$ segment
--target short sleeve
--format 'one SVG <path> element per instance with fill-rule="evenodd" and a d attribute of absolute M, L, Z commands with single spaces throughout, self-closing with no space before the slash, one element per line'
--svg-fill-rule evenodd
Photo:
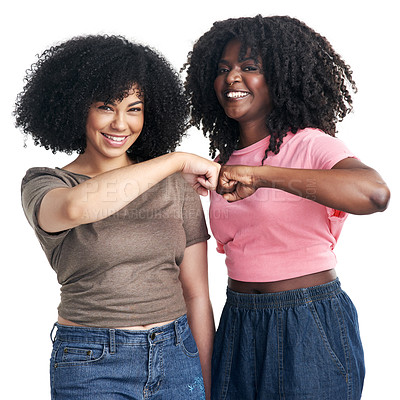
<path fill-rule="evenodd" d="M 322 132 L 317 132 L 317 133 L 309 136 L 310 138 L 309 148 L 311 153 L 309 159 L 312 160 L 312 164 L 311 168 L 318 169 L 330 169 L 340 161 L 346 158 L 356 158 L 356 157 L 339 138 L 333 137 Z M 345 212 L 326 207 L 327 215 L 332 236 L 337 240 L 343 227 L 344 222 L 349 214 Z"/>
<path fill-rule="evenodd" d="M 310 168 L 315 169 L 330 169 L 340 161 L 346 158 L 356 158 L 356 157 L 339 138 L 333 137 L 322 132 L 318 131 L 318 133 L 315 133 L 308 136 L 308 141 L 307 148 L 309 152 L 308 160 L 311 162 Z"/>
<path fill-rule="evenodd" d="M 204 214 L 200 198 L 193 188 L 185 182 L 185 188 L 183 208 L 182 212 L 183 220 L 183 225 L 186 235 L 186 248 L 196 243 L 206 241 L 211 237 L 208 232 Z"/>
<path fill-rule="evenodd" d="M 42 201 L 45 195 L 50 191 L 56 188 L 69 187 L 69 185 L 53 170 L 49 168 L 33 168 L 28 170 L 22 181 L 21 190 L 21 196 L 22 206 L 26 217 L 42 244 L 45 244 L 45 247 L 53 247 L 59 243 L 66 235 L 69 231 L 65 231 L 58 233 L 49 233 L 41 229 L 38 223 L 38 212 Z"/>

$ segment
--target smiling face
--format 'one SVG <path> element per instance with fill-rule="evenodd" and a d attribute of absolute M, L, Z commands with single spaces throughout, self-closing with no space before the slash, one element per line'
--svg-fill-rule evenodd
<path fill-rule="evenodd" d="M 234 39 L 227 43 L 218 64 L 218 73 L 214 83 L 214 88 L 219 102 L 224 109 L 227 116 L 239 122 L 241 126 L 246 123 L 261 123 L 265 125 L 266 118 L 271 111 L 272 107 L 272 103 L 269 92 L 262 69 L 262 64 L 260 59 L 254 59 L 250 57 L 250 49 L 248 49 L 243 59 L 240 55 L 241 41 Z"/>
<path fill-rule="evenodd" d="M 136 141 L 142 130 L 144 121 L 144 107 L 143 100 L 138 97 L 139 92 L 133 88 L 129 95 L 120 102 L 105 103 L 101 101 L 96 102 L 91 105 L 89 111 L 86 124 L 86 129 L 87 145 L 85 150 L 85 154 L 97 157 L 111 158 L 126 157 L 126 152 L 132 144 Z"/>

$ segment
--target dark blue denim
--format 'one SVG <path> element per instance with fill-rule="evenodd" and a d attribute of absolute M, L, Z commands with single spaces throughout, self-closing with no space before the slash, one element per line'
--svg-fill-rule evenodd
<path fill-rule="evenodd" d="M 51 388 L 51 400 L 136 400 L 141 399 L 164 400 L 195 400 L 206 399 L 197 347 L 188 325 L 186 316 L 182 316 L 173 323 L 145 331 L 73 327 L 69 327 L 56 324 L 57 332 L 54 340 L 50 366 Z"/>
<path fill-rule="evenodd" d="M 227 290 L 227 299 L 215 339 L 212 369 L 212 400 L 218 400 L 342 400 L 360 400 L 365 372 L 363 351 L 359 333 L 357 311 L 349 298 L 341 289 L 339 280 L 327 284 L 309 288 L 269 294 L 242 294 Z"/>

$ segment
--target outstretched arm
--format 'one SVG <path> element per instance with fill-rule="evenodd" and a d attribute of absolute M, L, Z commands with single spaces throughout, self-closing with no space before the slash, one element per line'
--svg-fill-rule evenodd
<path fill-rule="evenodd" d="M 312 200 L 331 208 L 354 214 L 369 214 L 380 211 L 384 211 L 387 207 L 390 197 L 390 191 L 380 175 L 374 170 L 354 158 L 347 158 L 337 163 L 331 170 L 296 169 L 266 166 L 225 166 L 221 168 L 217 190 L 228 201 L 233 202 L 249 196 L 260 188 L 272 188 L 279 189 L 298 196 Z"/>
<path fill-rule="evenodd" d="M 53 189 L 45 195 L 40 206 L 38 217 L 40 227 L 47 232 L 58 232 L 84 224 L 91 223 L 101 220 L 115 213 L 124 207 L 151 187 L 170 175 L 180 171 L 184 177 L 200 195 L 207 195 L 208 191 L 215 189 L 220 168 L 218 164 L 193 154 L 185 153 L 171 153 L 148 161 L 109 171 L 88 180 L 72 188 L 61 188 Z"/>

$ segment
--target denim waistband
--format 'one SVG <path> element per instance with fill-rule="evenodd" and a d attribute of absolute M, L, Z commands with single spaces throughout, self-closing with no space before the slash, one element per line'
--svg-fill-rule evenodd
<path fill-rule="evenodd" d="M 274 293 L 252 294 L 247 294 L 235 292 L 228 288 L 227 289 L 227 304 L 234 307 L 252 309 L 275 308 L 284 308 L 297 306 L 320 300 L 334 296 L 342 292 L 339 280 L 338 278 L 333 281 L 322 285 Z"/>
<path fill-rule="evenodd" d="M 55 323 L 51 334 L 52 341 L 59 340 L 64 341 L 78 341 L 103 344 L 111 343 L 111 347 L 117 344 L 136 345 L 149 344 L 155 344 L 173 338 L 177 345 L 181 340 L 181 336 L 188 327 L 186 314 L 170 323 L 162 326 L 152 328 L 148 330 L 127 330 L 115 328 L 100 328 L 84 327 L 68 326 Z M 52 335 L 54 328 L 57 328 L 56 334 L 53 340 Z"/>

